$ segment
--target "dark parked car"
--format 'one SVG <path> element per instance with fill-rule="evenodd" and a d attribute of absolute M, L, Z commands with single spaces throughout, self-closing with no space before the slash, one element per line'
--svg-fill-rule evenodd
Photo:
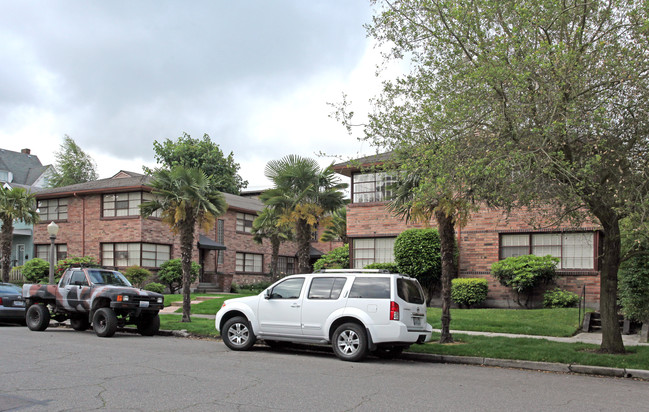
<path fill-rule="evenodd" d="M 0 283 L 0 322 L 25 324 L 25 301 L 22 295 L 22 289 L 14 284 L 6 283 Z"/>

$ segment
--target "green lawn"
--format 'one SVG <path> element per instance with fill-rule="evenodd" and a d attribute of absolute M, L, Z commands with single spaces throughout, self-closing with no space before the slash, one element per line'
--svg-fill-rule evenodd
<path fill-rule="evenodd" d="M 181 323 L 181 316 L 170 314 L 160 315 L 161 323 L 160 329 L 165 330 L 186 330 L 194 335 L 203 336 L 218 337 L 219 333 L 216 331 L 214 321 L 213 319 L 209 319 L 194 317 L 191 318 L 192 321 L 188 323 Z"/>
<path fill-rule="evenodd" d="M 409 349 L 414 352 L 439 354 L 444 355 L 472 356 L 493 358 L 538 361 L 611 367 L 649 370 L 649 347 L 639 347 L 630 346 L 626 348 L 627 353 L 623 355 L 611 355 L 594 353 L 600 346 L 591 344 L 553 342 L 541 339 L 474 336 L 458 334 L 452 334 L 456 343 L 443 345 L 434 342 L 440 338 L 438 334 L 433 336 L 433 341 L 422 345 L 414 345 Z"/>
<path fill-rule="evenodd" d="M 564 337 L 573 336 L 582 323 L 578 320 L 579 312 L 577 308 L 568 308 L 564 309 L 533 309 L 529 310 L 517 309 L 451 309 L 451 329 L 458 330 L 506 333 Z M 441 329 L 441 308 L 428 308 L 427 320 L 434 328 Z"/>
<path fill-rule="evenodd" d="M 221 307 L 224 301 L 230 299 L 238 297 L 251 296 L 247 294 L 231 294 L 225 295 L 191 294 L 192 300 L 200 296 L 219 296 L 218 298 L 206 300 L 198 304 L 193 304 L 191 308 L 191 314 L 204 314 L 215 315 L 216 313 Z M 165 295 L 165 306 L 169 306 L 173 302 L 182 301 L 182 294 L 175 294 L 173 295 Z M 177 313 L 182 313 L 182 307 L 178 308 Z"/>

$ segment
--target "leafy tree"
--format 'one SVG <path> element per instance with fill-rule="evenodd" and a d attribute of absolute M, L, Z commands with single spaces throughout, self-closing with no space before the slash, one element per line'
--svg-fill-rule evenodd
<path fill-rule="evenodd" d="M 253 222 L 252 231 L 254 241 L 260 244 L 263 242 L 263 239 L 269 239 L 272 251 L 270 269 L 271 279 L 274 281 L 279 278 L 278 263 L 279 251 L 281 243 L 293 239 L 291 228 L 287 223 L 280 223 L 280 214 L 277 208 L 271 207 L 265 207 Z"/>
<path fill-rule="evenodd" d="M 160 268 L 157 274 L 158 280 L 168 286 L 171 294 L 174 294 L 183 284 L 183 276 L 182 263 L 180 259 L 171 259 L 161 264 Z M 197 278 L 201 267 L 195 262 L 191 262 L 190 283 L 195 281 Z"/>
<path fill-rule="evenodd" d="M 400 273 L 407 274 L 418 279 L 423 286 L 428 290 L 429 295 L 431 295 L 437 282 L 441 276 L 442 264 L 441 266 L 440 237 L 437 229 L 430 228 L 428 229 L 409 229 L 404 231 L 396 238 L 394 246 L 394 254 L 395 262 Z"/>
<path fill-rule="evenodd" d="M 548 211 L 548 218 L 571 219 L 574 223 L 593 217 L 601 224 L 604 235 L 602 239 L 600 305 L 603 327 L 601 351 L 613 353 L 624 352 L 616 311 L 617 275 L 621 259 L 620 220 L 647 204 L 649 193 L 649 142 L 647 138 L 649 103 L 649 61 L 646 57 L 646 45 L 649 34 L 648 13 L 645 2 L 589 2 L 541 0 L 474 0 L 469 2 L 456 0 L 373 0 L 378 6 L 368 33 L 380 42 L 392 45 L 387 59 L 408 59 L 411 73 L 385 85 L 382 95 L 377 99 L 371 121 L 384 124 L 383 130 L 405 131 L 443 142 L 457 142 L 452 153 L 463 147 L 467 149 L 464 157 L 454 157 L 459 165 L 470 167 L 475 164 L 486 166 L 478 178 L 466 183 L 474 193 L 489 204 L 509 208 L 525 206 Z"/>
<path fill-rule="evenodd" d="M 49 262 L 43 259 L 38 258 L 34 258 L 24 263 L 22 267 L 21 271 L 25 279 L 26 280 L 31 283 L 40 283 L 44 281 L 47 282 L 49 277 Z"/>
<path fill-rule="evenodd" d="M 180 235 L 181 253 L 183 280 L 183 314 L 181 322 L 191 322 L 190 313 L 191 309 L 190 304 L 191 266 L 196 224 L 207 230 L 214 225 L 215 219 L 226 211 L 227 205 L 223 196 L 218 190 L 214 181 L 199 169 L 175 165 L 170 170 L 160 169 L 155 171 L 151 182 L 152 192 L 157 198 L 140 205 L 142 216 L 148 217 L 158 210 L 162 210 L 161 217 L 162 221 L 168 225 L 173 232 Z"/>
<path fill-rule="evenodd" d="M 133 266 L 126 268 L 124 274 L 129 281 L 132 285 L 138 288 L 142 288 L 145 281 L 152 276 L 152 273 L 148 270 L 139 266 Z"/>
<path fill-rule="evenodd" d="M 65 259 L 59 260 L 55 268 L 55 274 L 56 282 L 59 280 L 66 270 L 72 267 L 86 267 L 95 268 L 100 266 L 96 259 L 91 256 L 87 256 L 79 257 L 69 256 Z"/>
<path fill-rule="evenodd" d="M 334 241 L 341 241 L 345 244 L 348 244 L 346 221 L 346 206 L 343 206 L 334 211 L 331 216 L 331 223 L 329 227 L 324 231 L 319 241 L 325 242 Z"/>
<path fill-rule="evenodd" d="M 344 245 L 339 247 L 332 250 L 328 253 L 324 255 L 320 258 L 314 263 L 314 270 L 329 269 L 345 269 L 349 268 L 349 244 Z"/>
<path fill-rule="evenodd" d="M 289 155 L 279 160 L 270 161 L 267 165 L 265 171 L 265 176 L 273 182 L 274 188 L 262 193 L 261 200 L 267 205 L 277 208 L 280 213 L 279 224 L 292 224 L 298 247 L 298 273 L 306 273 L 310 271 L 309 259 L 311 234 L 317 226 L 327 227 L 329 222 L 327 214 L 344 205 L 343 194 L 342 190 L 347 187 L 347 183 L 341 183 L 334 173 L 332 168 L 321 169 L 315 160 L 294 155 Z"/>
<path fill-rule="evenodd" d="M 164 293 L 164 285 L 155 282 L 151 282 L 151 283 L 146 284 L 143 289 L 145 290 L 154 292 L 159 293 Z"/>
<path fill-rule="evenodd" d="M 97 180 L 98 177 L 94 160 L 79 147 L 71 137 L 64 135 L 64 143 L 60 146 L 60 150 L 56 154 L 56 163 L 54 169 L 48 178 L 49 187 L 60 187 Z"/>
<path fill-rule="evenodd" d="M 11 246 L 12 246 L 14 222 L 22 221 L 27 224 L 33 224 L 39 222 L 39 216 L 36 210 L 36 204 L 34 195 L 19 187 L 11 188 L 0 185 L 0 221 L 2 224 L 0 231 L 0 250 L 2 254 L 1 260 L 2 278 L 2 282 L 8 282 L 11 265 Z"/>
<path fill-rule="evenodd" d="M 248 182 L 243 180 L 238 173 L 240 165 L 234 161 L 234 157 L 232 151 L 226 158 L 218 145 L 211 140 L 208 134 L 204 134 L 202 140 L 194 139 L 186 132 L 175 141 L 167 139 L 163 142 L 154 141 L 155 160 L 164 168 L 168 169 L 179 164 L 188 168 L 197 168 L 202 170 L 205 174 L 216 182 L 216 189 L 220 191 L 238 195 L 241 189 L 247 187 Z M 144 167 L 146 173 L 152 174 L 154 170 Z"/>

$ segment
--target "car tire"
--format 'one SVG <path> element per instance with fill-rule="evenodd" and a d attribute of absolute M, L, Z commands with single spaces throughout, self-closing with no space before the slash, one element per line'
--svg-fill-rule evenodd
<path fill-rule="evenodd" d="M 362 360 L 367 355 L 367 338 L 365 329 L 359 324 L 349 322 L 351 323 L 344 323 L 336 329 L 332 337 L 332 345 L 335 355 L 340 359 L 346 361 L 354 362 Z"/>
<path fill-rule="evenodd" d="M 249 322 L 245 317 L 234 317 L 226 321 L 222 329 L 223 333 L 222 337 L 225 344 L 230 349 L 239 351 L 248 350 L 254 345 L 256 339 Z"/>
<path fill-rule="evenodd" d="M 87 316 L 81 316 L 70 318 L 70 324 L 73 329 L 77 331 L 83 331 L 87 330 L 90 326 L 90 323 Z"/>
<path fill-rule="evenodd" d="M 109 308 L 100 308 L 93 314 L 93 328 L 98 337 L 110 337 L 114 335 L 117 329 L 117 318 L 113 310 Z"/>
<path fill-rule="evenodd" d="M 136 326 L 139 334 L 143 336 L 153 336 L 159 332 L 160 326 L 160 318 L 158 314 L 153 315 L 142 315 L 138 318 Z"/>
<path fill-rule="evenodd" d="M 49 326 L 50 318 L 50 314 L 49 310 L 46 305 L 38 304 L 34 304 L 29 307 L 26 313 L 25 317 L 25 321 L 29 329 L 33 331 L 43 331 Z"/>

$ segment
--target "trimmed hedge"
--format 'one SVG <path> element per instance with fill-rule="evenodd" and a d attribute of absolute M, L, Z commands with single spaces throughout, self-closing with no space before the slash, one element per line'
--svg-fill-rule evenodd
<path fill-rule="evenodd" d="M 142 288 L 143 283 L 152 276 L 152 273 L 146 269 L 136 265 L 126 268 L 124 274 L 129 281 L 132 285 L 138 288 Z"/>
<path fill-rule="evenodd" d="M 150 284 L 145 285 L 143 289 L 149 291 L 159 293 L 163 293 L 165 289 L 165 286 L 159 283 L 154 282 L 148 283 Z"/>
<path fill-rule="evenodd" d="M 451 298 L 456 304 L 460 305 L 469 306 L 469 307 L 482 304 L 486 300 L 488 292 L 488 283 L 486 279 L 480 278 L 458 278 L 452 279 L 451 294 Z"/>
<path fill-rule="evenodd" d="M 21 272 L 28 283 L 34 283 L 47 282 L 49 279 L 49 264 L 46 260 L 39 258 L 33 258 L 25 263 L 21 268 Z"/>
<path fill-rule="evenodd" d="M 576 307 L 580 300 L 580 296 L 572 292 L 555 288 L 554 290 L 546 292 L 544 295 L 544 307 L 549 308 L 565 308 Z"/>
<path fill-rule="evenodd" d="M 349 268 L 349 244 L 344 245 L 339 247 L 332 250 L 328 253 L 324 255 L 320 258 L 314 263 L 313 268 L 315 271 L 323 269 L 345 269 Z"/>
<path fill-rule="evenodd" d="M 397 264 L 395 263 L 373 263 L 368 265 L 367 265 L 363 268 L 366 269 L 384 269 L 390 271 L 390 273 L 399 273 Z"/>
<path fill-rule="evenodd" d="M 441 246 L 439 234 L 436 229 L 408 229 L 399 234 L 395 240 L 394 249 L 395 261 L 398 267 L 398 272 L 417 278 L 422 285 L 430 291 L 435 283 L 441 278 Z"/>

